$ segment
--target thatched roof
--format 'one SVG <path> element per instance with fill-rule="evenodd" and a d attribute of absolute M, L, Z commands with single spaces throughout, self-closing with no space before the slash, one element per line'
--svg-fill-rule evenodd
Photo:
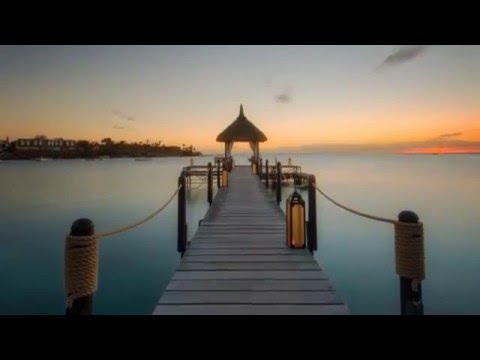
<path fill-rule="evenodd" d="M 267 140 L 267 138 L 263 132 L 261 131 L 252 123 L 246 118 L 243 112 L 243 107 L 241 104 L 240 109 L 240 113 L 237 119 L 231 124 L 221 133 L 217 137 L 216 141 L 219 142 L 242 141 L 248 142 L 253 141 L 263 142 Z"/>

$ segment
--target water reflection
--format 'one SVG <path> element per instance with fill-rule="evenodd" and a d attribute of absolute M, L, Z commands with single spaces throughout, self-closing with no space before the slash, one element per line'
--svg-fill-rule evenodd
<path fill-rule="evenodd" d="M 181 168 L 189 164 L 189 158 L 160 158 L 147 162 L 138 162 L 128 159 L 95 161 L 5 162 L 0 163 L 0 285 L 3 289 L 0 298 L 0 314 L 60 314 L 64 312 L 65 300 L 63 289 L 63 252 L 64 236 L 73 220 L 82 217 L 91 217 L 99 231 L 109 230 L 140 219 L 163 204 L 175 189 Z M 480 268 L 480 225 L 478 221 L 480 173 L 478 157 L 467 155 L 448 156 L 352 155 L 263 155 L 263 160 L 287 162 L 289 157 L 305 171 L 315 174 L 319 185 L 332 197 L 352 208 L 382 216 L 395 218 L 401 210 L 410 209 L 418 213 L 425 225 L 426 279 L 424 286 L 425 312 L 429 314 L 480 314 L 480 290 L 477 279 Z M 394 265 L 393 226 L 357 217 L 336 207 L 317 194 L 319 251 L 315 255 L 355 314 L 398 314 L 399 284 Z M 99 290 L 95 297 L 95 314 L 150 314 L 180 258 L 176 251 L 177 207 L 174 200 L 160 216 L 139 228 L 124 234 L 101 240 Z M 206 187 L 187 193 L 188 236 L 190 240 L 208 208 Z M 195 160 L 195 164 L 211 162 L 210 156 Z M 282 206 L 292 189 L 284 188 Z"/>

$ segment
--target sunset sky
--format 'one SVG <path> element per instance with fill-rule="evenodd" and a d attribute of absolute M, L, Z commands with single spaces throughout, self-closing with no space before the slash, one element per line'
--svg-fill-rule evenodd
<path fill-rule="evenodd" d="M 480 151 L 480 46 L 343 46 L 0 46 L 0 138 L 32 137 L 38 134 L 75 139 L 100 140 L 105 137 L 130 141 L 161 141 L 167 144 L 192 144 L 202 152 L 221 152 L 223 146 L 215 142 L 215 137 L 237 117 L 240 103 L 244 105 L 245 115 L 266 134 L 269 140 L 261 147 L 273 150 L 280 148 L 320 148 L 345 149 L 358 147 L 406 152 L 429 151 L 433 152 Z"/>

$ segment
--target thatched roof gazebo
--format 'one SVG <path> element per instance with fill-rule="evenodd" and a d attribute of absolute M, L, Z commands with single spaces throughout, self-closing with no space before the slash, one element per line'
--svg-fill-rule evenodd
<path fill-rule="evenodd" d="M 249 142 L 251 148 L 253 152 L 253 159 L 258 165 L 259 155 L 259 143 L 267 141 L 267 138 L 263 132 L 259 130 L 256 126 L 245 117 L 243 110 L 243 105 L 240 105 L 240 113 L 237 119 L 232 123 L 221 133 L 217 137 L 216 142 L 225 142 L 225 158 L 231 157 L 231 152 L 234 142 Z"/>

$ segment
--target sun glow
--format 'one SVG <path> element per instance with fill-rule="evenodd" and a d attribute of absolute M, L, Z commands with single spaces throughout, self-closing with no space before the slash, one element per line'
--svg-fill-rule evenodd
<path fill-rule="evenodd" d="M 417 148 L 413 148 L 398 152 L 404 154 L 454 154 L 475 153 L 480 153 L 480 147 L 473 147 L 469 148 L 465 147 L 451 147 L 445 146 L 443 147 L 435 147 Z"/>

